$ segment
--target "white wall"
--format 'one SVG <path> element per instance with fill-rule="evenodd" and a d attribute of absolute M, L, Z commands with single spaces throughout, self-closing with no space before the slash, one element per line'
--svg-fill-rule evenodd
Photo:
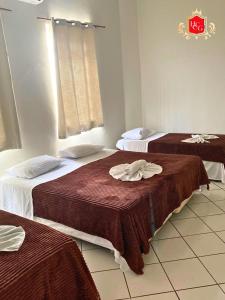
<path fill-rule="evenodd" d="M 13 9 L 12 13 L 3 12 L 2 14 L 10 61 L 22 137 L 23 149 L 4 152 L 0 154 L 0 172 L 16 162 L 32 156 L 44 153 L 55 154 L 57 148 L 73 143 L 88 142 L 103 143 L 108 147 L 113 147 L 117 138 L 125 128 L 124 113 L 123 80 L 122 73 L 119 8 L 117 0 L 47 0 L 39 6 L 33 6 L 14 0 L 0 0 L 0 6 Z M 56 102 L 52 85 L 48 52 L 46 40 L 46 22 L 37 20 L 36 16 L 51 17 L 57 17 L 91 22 L 106 26 L 108 28 L 97 30 L 97 47 L 104 118 L 105 126 L 60 142 L 57 140 L 56 115 Z"/>
<path fill-rule="evenodd" d="M 139 48 L 138 29 L 137 8 L 137 4 L 136 0 L 119 0 L 120 12 L 121 38 L 122 52 L 123 74 L 124 87 L 125 105 L 125 112 L 126 128 L 129 129 L 142 126 L 142 116 L 141 93 L 141 76 L 140 61 Z"/>
<path fill-rule="evenodd" d="M 206 132 L 225 133 L 225 121 L 224 117 L 225 109 L 225 20 L 224 16 L 225 6 L 225 0 L 192 0 L 186 1 L 182 0 L 137 0 L 138 10 L 141 68 L 142 83 L 143 117 L 145 125 L 156 129 L 181 132 Z M 211 22 L 215 22 L 217 29 L 216 35 L 207 41 L 203 40 L 194 40 L 186 41 L 177 31 L 177 25 L 181 22 L 186 22 L 187 18 L 196 8 L 201 9 Z"/>
<path fill-rule="evenodd" d="M 87 142 L 103 143 L 109 147 L 113 147 L 116 140 L 124 129 L 141 125 L 160 130 L 183 132 L 206 132 L 225 133 L 224 113 L 225 109 L 225 35 L 224 0 L 191 0 L 187 1 L 173 0 L 67 0 L 45 0 L 44 4 L 36 7 L 13 0 L 0 0 L 0 6 L 14 9 L 12 13 L 2 12 L 10 60 L 21 130 L 23 146 L 22 150 L 7 151 L 0 154 L 0 173 L 9 166 L 22 159 L 43 153 L 55 154 L 57 148 L 74 143 Z M 100 24 L 107 25 L 107 29 L 97 31 L 97 47 L 105 126 L 63 141 L 57 141 L 56 114 L 56 104 L 52 83 L 46 39 L 46 22 L 36 20 L 36 16 L 55 17 L 91 21 Z M 184 22 L 195 8 L 202 9 L 204 14 L 208 16 L 209 20 L 216 23 L 217 29 L 216 36 L 207 41 L 201 40 L 186 41 L 177 33 L 177 26 L 179 22 Z"/>

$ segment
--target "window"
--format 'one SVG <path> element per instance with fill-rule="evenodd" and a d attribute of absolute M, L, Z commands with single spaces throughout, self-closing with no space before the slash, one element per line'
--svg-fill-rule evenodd
<path fill-rule="evenodd" d="M 3 28 L 2 23 L 0 18 L 0 151 L 10 149 L 20 148 L 20 140 L 19 129 L 16 111 L 15 102 L 10 71 L 5 41 Z"/>
<path fill-rule="evenodd" d="M 95 28 L 91 26 L 86 27 L 80 24 L 74 23 L 70 23 L 66 21 L 54 21 L 53 22 L 56 51 L 56 56 L 58 72 L 58 100 L 59 122 L 59 137 L 63 138 L 103 125 L 103 120 L 99 81 L 96 55 L 95 40 Z"/>

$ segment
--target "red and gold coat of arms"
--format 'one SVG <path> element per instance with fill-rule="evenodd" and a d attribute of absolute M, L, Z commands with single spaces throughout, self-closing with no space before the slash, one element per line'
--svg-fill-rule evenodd
<path fill-rule="evenodd" d="M 178 28 L 178 32 L 184 36 L 187 40 L 194 38 L 196 39 L 203 38 L 206 40 L 210 38 L 216 32 L 216 28 L 214 23 L 209 23 L 209 26 L 208 24 L 207 17 L 203 16 L 201 11 L 199 11 L 196 9 L 188 19 L 186 25 L 183 23 L 179 23 Z"/>

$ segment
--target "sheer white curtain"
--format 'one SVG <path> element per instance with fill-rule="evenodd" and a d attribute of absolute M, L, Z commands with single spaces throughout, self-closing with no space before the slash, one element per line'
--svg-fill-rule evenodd
<path fill-rule="evenodd" d="M 103 125 L 103 120 L 99 81 L 96 55 L 95 38 L 95 28 L 91 26 L 87 28 L 79 24 L 73 25 L 65 21 L 57 21 L 53 20 L 54 35 L 56 50 L 56 58 L 58 70 L 58 92 L 59 128 L 59 137 L 63 138 Z"/>
<path fill-rule="evenodd" d="M 14 95 L 12 84 L 11 76 L 8 59 L 6 46 L 1 16 L 0 14 L 0 151 L 8 149 L 13 149 L 20 148 L 21 144 L 20 143 L 20 138 L 19 129 L 16 111 Z"/>

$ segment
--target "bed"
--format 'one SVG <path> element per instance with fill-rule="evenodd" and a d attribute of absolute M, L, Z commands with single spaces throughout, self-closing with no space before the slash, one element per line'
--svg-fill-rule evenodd
<path fill-rule="evenodd" d="M 118 140 L 116 147 L 121 150 L 142 152 L 157 153 L 179 154 L 194 155 L 199 155 L 202 159 L 209 177 L 212 180 L 220 181 L 225 183 L 225 135 L 216 135 L 220 138 L 214 140 L 210 140 L 210 143 L 197 144 L 185 143 L 181 141 L 191 137 L 191 134 L 175 133 L 170 133 L 168 134 L 159 132 L 152 135 L 149 138 L 141 140 L 136 140 L 122 139 Z"/>
<path fill-rule="evenodd" d="M 173 211 L 182 206 L 200 186 L 209 183 L 208 177 L 201 159 L 196 156 L 184 156 L 105 150 L 97 154 L 81 159 L 64 161 L 64 166 L 32 180 L 24 180 L 7 176 L 2 177 L 0 181 L 0 208 L 31 218 L 35 216 L 39 222 L 53 223 L 60 228 L 64 227 L 69 234 L 110 249 L 114 251 L 115 258 L 123 270 L 129 268 L 138 274 L 142 274 L 144 266 L 142 254 L 150 251 L 149 241 L 154 234 L 163 224 Z M 162 165 L 164 172 L 149 179 L 136 182 L 124 182 L 116 180 L 109 175 L 110 168 L 123 163 L 130 163 L 140 159 Z"/>
<path fill-rule="evenodd" d="M 8 300 L 17 299 L 29 300 L 32 299 L 40 299 L 53 300 L 57 299 L 74 300 L 84 299 L 89 300 L 91 299 L 96 300 L 100 298 L 88 269 L 80 252 L 77 246 L 73 240 L 67 236 L 59 232 L 48 227 L 12 214 L 0 210 L 0 225 L 6 225 L 21 226 L 26 231 L 25 239 L 20 249 L 16 252 L 0 252 L 0 299 Z"/>

